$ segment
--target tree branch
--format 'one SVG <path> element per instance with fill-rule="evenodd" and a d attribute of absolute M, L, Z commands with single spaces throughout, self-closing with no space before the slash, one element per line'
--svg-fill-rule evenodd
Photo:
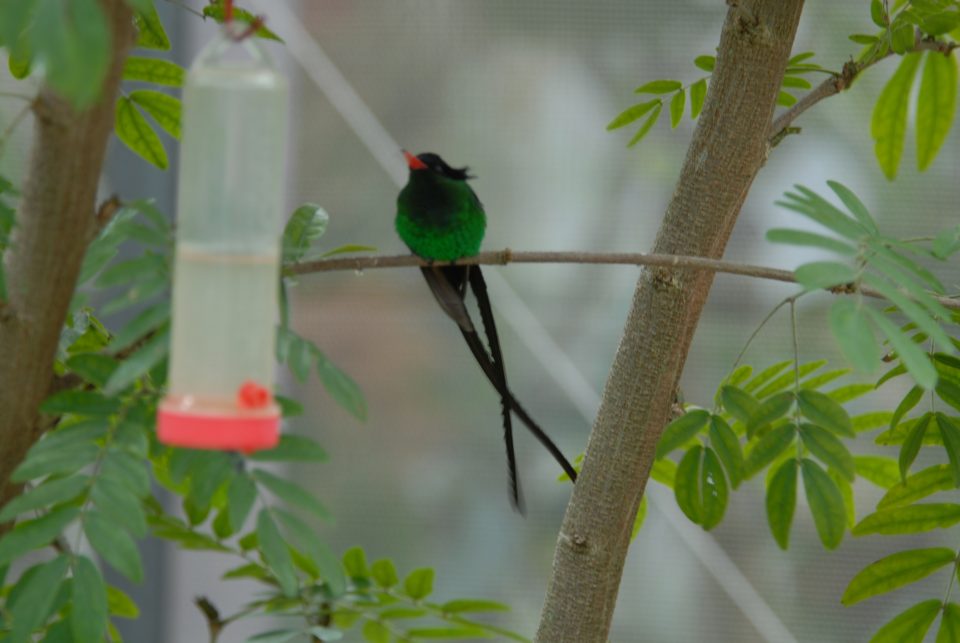
<path fill-rule="evenodd" d="M 602 643 L 607 641 L 633 521 L 652 468 L 657 443 L 670 416 L 674 394 L 701 313 L 712 283 L 713 273 L 687 268 L 642 271 L 586 450 L 582 471 L 572 494 L 557 541 L 553 572 L 535 640 L 544 643 Z M 747 194 L 767 154 L 771 119 L 803 5 L 803 0 L 730 0 L 717 52 L 716 67 L 678 181 L 654 245 L 655 255 L 681 255 L 720 259 Z"/>
<path fill-rule="evenodd" d="M 114 105 L 126 54 L 133 42 L 134 30 L 131 10 L 125 0 L 101 0 L 112 42 L 111 60 L 98 103 L 81 112 L 46 85 L 31 104 L 35 117 L 35 136 L 11 242 L 4 255 L 7 295 L 0 318 L 0 438 L 0 506 L 19 491 L 19 485 L 8 484 L 9 476 L 45 426 L 37 408 L 50 391 L 53 363 L 61 331 L 92 229 L 96 226 L 95 199 L 108 137 L 113 129 Z"/>
<path fill-rule="evenodd" d="M 768 267 L 693 256 L 643 253 L 609 253 L 570 251 L 516 251 L 505 249 L 498 251 L 489 251 L 451 262 L 431 262 L 413 255 L 384 255 L 323 259 L 285 266 L 284 273 L 288 275 L 301 275 L 319 272 L 404 267 L 416 267 L 434 265 L 504 265 L 514 263 L 528 264 L 537 263 L 650 266 L 671 269 L 689 269 L 791 283 L 797 283 L 792 271 Z M 866 287 L 856 288 L 852 283 L 828 289 L 834 294 L 843 295 L 858 293 L 873 298 L 886 299 L 879 291 Z M 960 298 L 930 295 L 945 307 L 954 310 L 960 310 Z"/>
<path fill-rule="evenodd" d="M 843 67 L 840 73 L 832 75 L 799 99 L 795 104 L 776 118 L 771 125 L 770 145 L 775 146 L 782 139 L 788 127 L 803 113 L 824 99 L 837 94 L 849 88 L 857 77 L 865 70 L 883 60 L 895 54 L 889 49 L 885 54 L 860 62 L 848 61 Z M 955 48 L 960 47 L 959 43 L 920 39 L 920 33 L 918 32 L 913 52 L 926 51 L 937 51 L 949 56 Z"/>

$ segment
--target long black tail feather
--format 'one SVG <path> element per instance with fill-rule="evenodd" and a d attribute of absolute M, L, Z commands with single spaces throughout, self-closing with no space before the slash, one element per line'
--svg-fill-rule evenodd
<path fill-rule="evenodd" d="M 421 269 L 434 295 L 444 311 L 457 323 L 469 348 L 488 379 L 500 395 L 504 418 L 504 432 L 511 478 L 511 494 L 515 504 L 520 510 L 522 501 L 516 476 L 516 465 L 508 407 L 518 416 L 528 429 L 551 454 L 572 481 L 576 481 L 577 472 L 554 443 L 525 410 L 506 385 L 502 354 L 485 282 L 478 266 L 444 266 L 440 267 L 425 267 Z M 470 318 L 463 300 L 468 280 L 476 298 L 493 357 L 487 352 Z"/>

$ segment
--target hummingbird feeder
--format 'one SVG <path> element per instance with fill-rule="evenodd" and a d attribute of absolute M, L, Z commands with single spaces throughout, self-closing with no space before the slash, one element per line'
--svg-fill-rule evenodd
<path fill-rule="evenodd" d="M 249 36 L 251 29 L 237 37 L 229 19 L 218 37 L 200 53 L 187 74 L 183 95 L 183 129 L 179 172 L 177 239 L 173 285 L 172 330 L 168 391 L 158 410 L 158 439 L 173 446 L 250 452 L 275 446 L 279 438 L 280 411 L 273 397 L 280 247 L 286 145 L 288 92 L 286 80 L 271 64 L 264 49 Z"/>

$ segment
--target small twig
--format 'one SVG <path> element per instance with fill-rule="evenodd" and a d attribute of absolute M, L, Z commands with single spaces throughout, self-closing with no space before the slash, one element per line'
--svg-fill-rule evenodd
<path fill-rule="evenodd" d="M 194 602 L 203 615 L 207 622 L 209 637 L 209 643 L 217 643 L 220 634 L 225 624 L 221 619 L 218 611 L 214 605 L 204 596 L 199 596 L 194 599 Z"/>
<path fill-rule="evenodd" d="M 894 54 L 893 50 L 888 50 L 885 54 L 862 62 L 848 61 L 843 67 L 840 73 L 832 75 L 803 96 L 790 108 L 778 116 L 771 125 L 770 146 L 775 147 L 785 136 L 784 132 L 793 122 L 799 116 L 817 103 L 850 87 L 859 74 L 870 67 Z M 935 40 L 920 40 L 919 35 L 912 51 L 937 51 L 948 55 L 960 44 Z"/>
<path fill-rule="evenodd" d="M 206 19 L 208 16 L 188 5 L 180 0 L 166 0 L 167 2 L 176 6 L 186 11 L 204 19 Z"/>
<path fill-rule="evenodd" d="M 91 232 L 91 240 L 96 239 L 116 213 L 123 207 L 123 203 L 117 195 L 113 194 L 102 202 L 98 207 L 95 216 L 95 224 Z"/>
<path fill-rule="evenodd" d="M 367 269 L 454 265 L 506 265 L 510 263 L 548 263 L 651 266 L 666 268 L 704 270 L 716 273 L 729 274 L 788 283 L 797 283 L 792 271 L 767 267 L 692 256 L 636 253 L 609 253 L 566 251 L 514 251 L 506 249 L 501 251 L 489 251 L 451 262 L 431 262 L 412 255 L 370 256 L 324 259 L 289 265 L 284 268 L 284 274 L 290 276 L 319 272 L 353 270 L 359 272 Z M 850 283 L 829 289 L 831 293 L 839 295 L 857 292 L 873 298 L 886 299 L 879 291 L 865 287 L 857 288 Z M 935 295 L 936 300 L 947 309 L 960 310 L 960 299 Z"/>

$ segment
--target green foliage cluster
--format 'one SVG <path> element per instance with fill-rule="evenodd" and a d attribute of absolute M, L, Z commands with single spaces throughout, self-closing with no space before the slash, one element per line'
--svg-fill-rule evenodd
<path fill-rule="evenodd" d="M 507 609 L 496 603 L 463 599 L 438 605 L 424 600 L 432 592 L 433 570 L 417 570 L 400 586 L 390 580 L 391 561 L 378 561 L 367 573 L 362 553 L 352 549 L 341 562 L 331 551 L 311 523 L 332 519 L 326 507 L 306 489 L 272 472 L 271 463 L 324 462 L 328 455 L 307 436 L 285 434 L 276 448 L 251 455 L 172 448 L 158 443 L 152 426 L 166 377 L 170 322 L 169 291 L 174 245 L 169 220 L 147 200 L 123 206 L 88 248 L 80 280 L 94 288 L 78 292 L 62 336 L 54 371 L 69 385 L 47 398 L 40 410 L 57 419 L 55 427 L 33 446 L 12 477 L 27 487 L 0 511 L 0 521 L 17 520 L 15 527 L 0 540 L 0 583 L 12 563 L 38 549 L 51 550 L 52 557 L 33 565 L 3 587 L 0 608 L 0 637 L 12 642 L 33 640 L 38 632 L 47 642 L 121 640 L 112 618 L 135 618 L 139 610 L 126 594 L 105 582 L 93 554 L 131 581 L 140 583 L 145 575 L 136 542 L 149 534 L 190 550 L 201 550 L 237 557 L 239 564 L 224 575 L 224 579 L 254 579 L 264 590 L 239 613 L 223 619 L 222 625 L 254 614 L 286 615 L 300 623 L 256 636 L 255 641 L 291 641 L 306 635 L 334 641 L 356 623 L 368 641 L 474 638 L 522 637 L 466 618 L 471 613 Z M 305 379 L 315 366 L 332 399 L 363 420 L 367 408 L 360 388 L 313 344 L 289 328 L 288 302 L 284 297 L 277 355 L 298 379 Z M 294 211 L 283 234 L 283 255 L 288 264 L 309 259 L 327 224 L 326 212 L 308 203 Z M 139 310 L 130 322 L 115 331 L 109 330 L 96 316 L 132 308 Z M 158 501 L 154 483 L 181 499 L 180 512 L 170 512 Z M 296 401 L 278 397 L 286 417 L 301 411 Z M 134 259 L 120 258 L 123 244 L 140 246 Z M 347 245 L 321 254 L 328 255 L 362 248 Z M 95 313 L 89 301 L 103 298 Z M 283 276 L 284 293 L 293 280 Z"/>

